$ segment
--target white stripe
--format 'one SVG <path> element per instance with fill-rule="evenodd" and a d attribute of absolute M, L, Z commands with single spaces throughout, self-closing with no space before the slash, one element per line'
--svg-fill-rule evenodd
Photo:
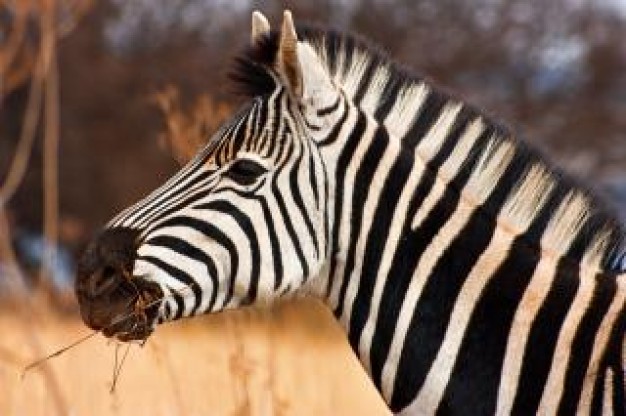
<path fill-rule="evenodd" d="M 433 268 L 445 250 L 467 223 L 474 209 L 462 203 L 455 213 L 445 225 L 438 232 L 422 255 L 412 277 L 404 297 L 389 351 L 382 373 L 382 392 L 385 399 L 390 402 L 392 396 L 394 383 L 402 350 L 416 304 L 419 299 Z M 434 187 L 444 187 L 442 183 L 436 182 Z"/>
<path fill-rule="evenodd" d="M 388 276 L 401 234 L 405 222 L 397 220 L 392 222 L 388 238 L 384 247 L 378 274 L 373 291 L 370 311 L 359 342 L 359 353 L 362 362 L 367 371 L 371 370 L 370 348 L 378 317 L 381 299 L 386 281 L 394 276 Z M 450 156 L 442 167 L 448 174 L 450 178 L 454 177 L 462 165 L 453 161 L 465 159 L 472 148 L 473 144 L 482 131 L 482 124 L 479 119 L 468 127 Z M 424 166 L 418 158 L 414 167 L 402 191 L 394 212 L 394 218 L 401 218 L 405 216 L 416 188 L 424 172 Z"/>
<path fill-rule="evenodd" d="M 613 325 L 618 318 L 626 300 L 626 275 L 617 278 L 617 292 L 607 312 L 602 321 L 595 338 L 589 365 L 586 372 L 585 381 L 581 395 L 577 412 L 579 414 L 589 414 L 592 402 L 594 385 L 593 381 L 599 369 L 602 357 L 606 350 Z M 611 414 L 612 412 L 612 383 L 610 383 L 611 394 L 608 401 L 606 395 L 607 389 L 605 384 L 605 396 L 603 401 L 605 405 L 611 405 Z M 608 372 L 613 373 L 609 368 Z M 604 415 L 609 413 L 602 412 Z"/>
<path fill-rule="evenodd" d="M 507 415 L 511 413 L 519 381 L 523 361 L 524 353 L 532 325 L 550 289 L 557 270 L 555 261 L 552 257 L 542 256 L 539 261 L 531 279 L 517 307 L 509 333 L 500 379 L 496 415 Z"/>
<path fill-rule="evenodd" d="M 339 253 L 347 253 L 351 229 L 352 201 L 355 177 L 358 168 L 362 162 L 363 157 L 368 147 L 372 140 L 376 128 L 376 124 L 366 116 L 366 128 L 348 165 L 344 181 L 344 192 L 342 199 L 343 204 L 339 219 L 335 218 L 334 221 L 339 221 L 338 226 L 340 227 L 338 241 L 337 241 Z M 334 279 L 334 286 L 332 289 L 330 300 L 333 307 L 338 304 L 339 293 L 343 280 L 345 268 L 345 258 L 338 260 L 338 266 L 335 271 L 335 275 L 330 277 Z M 354 127 L 347 132 L 352 131 Z"/>
<path fill-rule="evenodd" d="M 158 220 L 155 219 L 174 206 L 187 199 L 194 196 L 207 191 L 217 184 L 218 180 L 218 176 L 213 176 L 196 183 L 193 187 L 187 187 L 188 183 L 183 186 L 178 187 L 180 193 L 174 194 L 170 192 L 165 198 L 161 198 L 154 202 L 154 209 L 146 215 L 139 221 L 134 222 L 134 227 L 142 228 L 145 233 L 148 229 L 153 229 L 159 224 L 168 219 L 168 216 L 163 217 Z M 179 214 L 175 210 L 174 215 Z"/>
<path fill-rule="evenodd" d="M 395 380 L 401 351 L 415 306 L 435 264 L 443 252 L 456 237 L 466 224 L 472 214 L 490 193 L 507 167 L 512 155 L 509 147 L 503 145 L 496 148 L 490 158 L 487 153 L 479 160 L 466 185 L 462 192 L 465 193 L 467 186 L 481 191 L 475 193 L 477 200 L 468 201 L 462 198 L 456 211 L 433 239 L 427 249 L 422 254 L 417 267 L 413 275 L 404 299 L 389 353 L 383 369 L 382 380 L 382 389 L 383 395 L 389 402 L 393 391 L 393 384 Z M 433 192 L 443 192 L 436 187 L 444 187 L 448 185 L 437 178 L 433 187 Z M 489 172 L 489 182 L 485 178 L 485 172 Z"/>
<path fill-rule="evenodd" d="M 375 172 L 372 179 L 363 209 L 363 213 L 359 233 L 356 244 L 355 255 L 356 257 L 354 266 L 348 278 L 349 280 L 344 302 L 344 306 L 340 320 L 346 328 L 350 327 L 351 318 L 353 305 L 360 286 L 365 249 L 368 241 L 368 235 L 371 229 L 374 216 L 377 211 L 376 207 L 379 202 L 380 196 L 384 187 L 384 183 L 395 160 L 400 154 L 401 150 L 397 143 L 390 142 L 383 154 L 381 159 L 377 164 Z"/>
<path fill-rule="evenodd" d="M 414 121 L 419 115 L 420 110 L 426 99 L 428 92 L 428 88 L 424 83 L 418 84 L 410 84 L 402 87 L 397 96 L 391 109 L 384 122 L 384 124 L 388 131 L 390 136 L 394 136 L 398 140 L 404 137 L 410 129 Z"/>
<path fill-rule="evenodd" d="M 394 277 L 388 275 L 401 235 L 404 225 L 404 221 L 399 221 L 398 219 L 405 216 L 409 206 L 416 185 L 421 178 L 424 171 L 423 166 L 418 163 L 413 170 L 402 192 L 394 213 L 396 220 L 391 222 L 391 228 L 383 250 L 381 261 L 372 296 L 371 309 L 361 335 L 359 343 L 359 355 L 366 370 L 371 374 L 371 365 L 370 348 L 378 316 L 384 286 L 387 280 Z"/>
<path fill-rule="evenodd" d="M 575 297 L 571 305 L 560 330 L 547 381 L 544 387 L 543 394 L 539 406 L 538 413 L 547 415 L 552 414 L 556 414 L 562 396 L 564 385 L 566 372 L 570 359 L 572 344 L 576 331 L 585 312 L 591 303 L 594 290 L 596 284 L 594 276 L 595 272 L 588 274 L 581 270 L 580 283 Z"/>
<path fill-rule="evenodd" d="M 450 102 L 442 109 L 436 122 L 431 127 L 428 132 L 418 145 L 418 153 L 423 159 L 425 161 L 431 160 L 437 153 L 447 138 L 452 127 L 463 105 L 454 102 Z"/>
<path fill-rule="evenodd" d="M 381 97 L 384 92 L 388 80 L 390 76 L 388 68 L 385 66 L 380 66 L 374 70 L 372 75 L 369 81 L 363 81 L 368 83 L 367 89 L 359 105 L 360 108 L 369 115 L 373 116 L 381 100 Z"/>
<path fill-rule="evenodd" d="M 614 378 L 615 376 L 613 370 L 609 367 L 605 373 L 604 384 L 604 394 L 602 402 L 602 416 L 613 416 L 614 412 L 613 395 L 613 387 L 615 384 Z M 582 414 L 579 411 L 578 414 Z"/>
<path fill-rule="evenodd" d="M 344 54 L 339 52 L 338 56 L 337 67 L 339 79 L 335 79 L 336 84 L 341 86 L 342 88 L 351 99 L 355 96 L 363 79 L 365 72 L 370 61 L 369 52 L 361 50 L 355 49 L 351 61 L 350 67 L 344 67 L 345 63 Z"/>
<path fill-rule="evenodd" d="M 496 228 L 494 235 L 488 246 L 483 252 L 467 277 L 456 300 L 442 344 L 424 382 L 424 386 L 414 400 L 404 411 L 409 414 L 413 412 L 421 412 L 425 414 L 435 414 L 440 403 L 452 372 L 466 331 L 476 305 L 480 301 L 482 292 L 506 257 L 515 236 Z"/>

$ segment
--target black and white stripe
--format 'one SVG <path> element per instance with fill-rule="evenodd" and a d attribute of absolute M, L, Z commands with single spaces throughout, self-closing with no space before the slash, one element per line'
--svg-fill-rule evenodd
<path fill-rule="evenodd" d="M 313 59 L 323 70 L 307 75 L 311 62 L 299 66 L 302 94 L 323 89 L 318 101 L 300 99 L 292 84 L 295 74 L 280 73 L 290 64 L 280 61 L 286 33 L 263 33 L 237 62 L 234 78 L 254 99 L 215 135 L 197 157 L 158 190 L 114 219 L 108 226 L 141 230 L 134 273 L 158 283 L 173 297 L 162 304 L 160 321 L 254 303 L 263 303 L 301 289 L 324 298 L 346 330 L 351 345 L 393 411 L 411 414 L 624 414 L 624 332 L 626 300 L 626 273 L 619 270 L 624 232 L 587 192 L 573 185 L 507 131 L 476 110 L 402 70 L 362 40 L 332 31 L 300 28 L 297 59 Z M 245 184 L 235 166 L 243 159 L 262 171 Z M 311 78 L 332 88 L 311 84 Z"/>

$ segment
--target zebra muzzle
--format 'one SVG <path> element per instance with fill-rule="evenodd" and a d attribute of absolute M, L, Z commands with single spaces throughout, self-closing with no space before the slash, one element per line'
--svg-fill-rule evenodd
<path fill-rule="evenodd" d="M 86 325 L 95 330 L 102 331 L 105 336 L 118 338 L 123 341 L 146 338 L 152 331 L 163 294 L 158 284 L 149 281 L 139 276 L 133 276 L 132 269 L 135 260 L 138 231 L 124 228 L 114 228 L 106 230 L 91 242 L 80 261 L 75 287 L 76 294 L 82 318 Z"/>

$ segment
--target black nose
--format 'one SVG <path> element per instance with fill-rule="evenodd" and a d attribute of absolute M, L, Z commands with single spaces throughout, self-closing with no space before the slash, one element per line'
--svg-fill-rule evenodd
<path fill-rule="evenodd" d="M 131 271 L 136 255 L 136 247 L 139 231 L 126 228 L 112 228 L 104 231 L 89 244 L 79 263 L 75 289 L 78 299 L 81 304 L 86 300 L 95 299 L 113 291 L 123 280 L 125 274 Z"/>

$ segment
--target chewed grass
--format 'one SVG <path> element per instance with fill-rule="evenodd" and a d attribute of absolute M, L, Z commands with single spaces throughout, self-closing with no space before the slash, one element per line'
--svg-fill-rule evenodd
<path fill-rule="evenodd" d="M 10 309 L 0 309 L 0 415 L 49 415 L 61 412 L 76 415 L 138 415 L 295 415 L 388 414 L 385 405 L 352 353 L 343 334 L 329 312 L 315 302 L 300 299 L 269 310 L 245 310 L 198 318 L 160 326 L 142 348 L 139 344 L 120 345 L 97 334 L 20 377 L 24 367 L 42 357 L 33 355 L 32 333 L 46 355 L 79 339 L 89 332 L 77 318 L 63 317 L 53 312 L 41 312 L 29 322 L 15 316 Z"/>

